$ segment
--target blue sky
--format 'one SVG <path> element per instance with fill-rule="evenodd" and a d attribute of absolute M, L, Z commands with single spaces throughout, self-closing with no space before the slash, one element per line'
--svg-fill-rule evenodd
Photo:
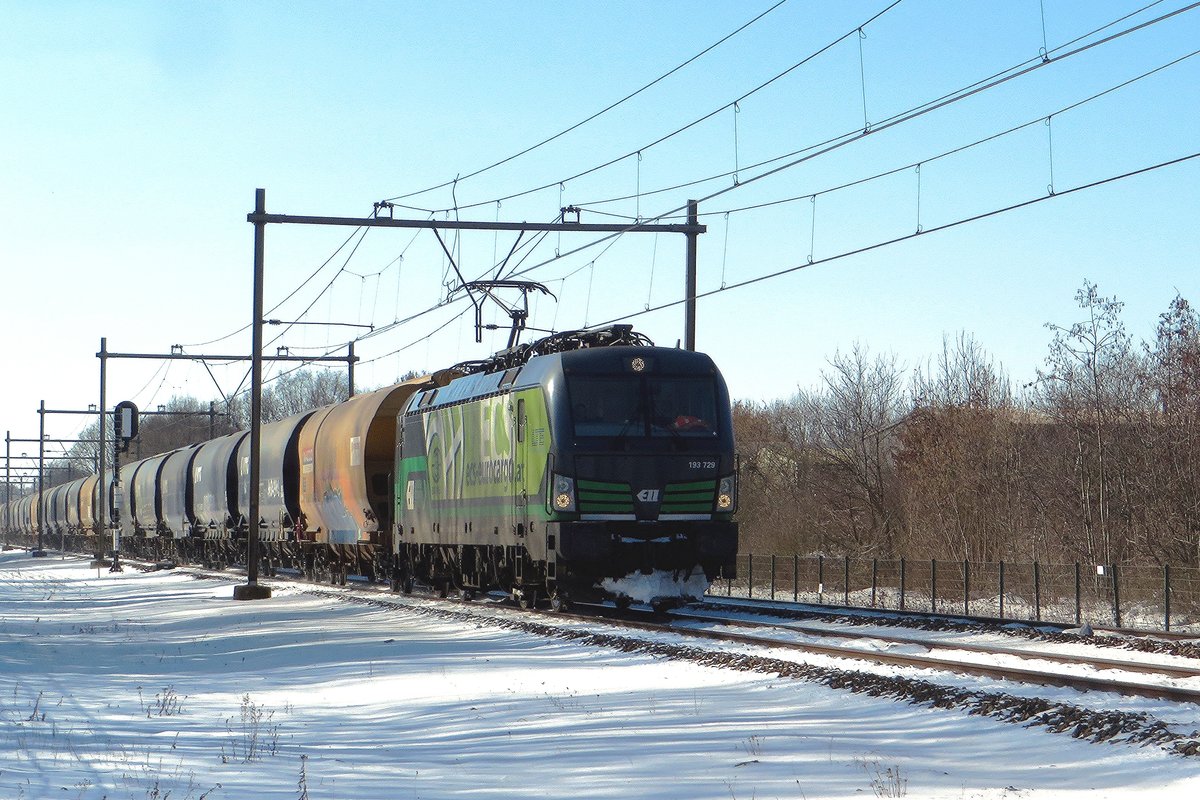
<path fill-rule="evenodd" d="M 4 355 L 3 427 L 17 437 L 36 435 L 38 400 L 58 409 L 97 403 L 99 337 L 117 352 L 249 352 L 246 334 L 212 342 L 250 322 L 253 190 L 264 187 L 270 212 L 362 217 L 375 202 L 464 176 L 577 123 L 684 61 L 770 7 L 772 3 L 109 3 L 0 1 L 0 254 L 5 286 L 0 312 L 10 343 Z M 1133 170 L 1200 151 L 1199 56 L 1073 110 L 1053 113 L 1200 48 L 1200 8 L 1119 38 L 760 180 L 753 164 L 864 128 L 1024 62 L 1135 11 L 1144 3 L 1043 0 L 975 2 L 905 1 L 780 80 L 677 136 L 652 146 L 662 136 L 725 106 L 879 14 L 889 3 L 790 0 L 729 41 L 607 115 L 507 165 L 402 202 L 464 219 L 550 221 L 563 204 L 585 205 L 584 222 L 654 217 L 698 196 L 708 233 L 700 237 L 700 290 L 706 291 L 989 211 Z M 943 336 L 967 330 L 1021 382 L 1032 378 L 1050 339 L 1044 323 L 1075 320 L 1074 294 L 1087 278 L 1125 302 L 1129 332 L 1144 339 L 1177 291 L 1195 302 L 1199 160 L 714 295 L 700 303 L 698 344 L 721 365 L 735 397 L 769 400 L 817 384 L 828 357 L 859 344 L 916 368 L 939 350 Z M 429 310 L 418 319 L 357 343 L 360 384 L 382 386 L 406 371 L 440 368 L 502 347 L 502 331 L 476 344 L 464 303 L 444 306 L 446 260 L 432 235 L 377 230 L 318 270 L 351 233 L 346 229 L 271 226 L 267 233 L 267 307 L 318 273 L 271 317 L 383 325 Z M 559 298 L 535 302 L 532 327 L 563 329 L 620 318 L 682 297 L 684 245 L 680 236 L 633 234 L 563 259 L 553 256 L 596 240 L 586 235 L 549 236 L 521 262 Z M 123 361 L 111 363 L 109 397 L 150 407 L 180 393 L 215 399 L 217 388 L 200 366 Z M 471 278 L 484 274 L 513 246 L 512 236 L 474 232 L 455 242 L 455 255 Z M 304 326 L 271 343 L 322 354 L 353 335 L 353 328 Z M 680 306 L 629 318 L 659 343 L 673 345 L 683 334 Z M 1111 34 L 1188 5 L 1176 0 L 1155 5 L 1106 30 Z M 1050 114 L 1053 119 L 944 159 L 939 154 Z M 628 197 L 736 169 L 738 173 L 684 189 Z M 243 368 L 213 369 L 223 392 L 239 385 Z M 638 149 L 643 153 L 582 178 L 557 182 Z M 50 435 L 69 437 L 82 420 L 52 418 Z M 838 192 L 824 190 L 919 162 L 912 168 Z M 814 194 L 816 198 L 726 215 L 725 210 Z M 550 189 L 495 201 L 546 184 Z"/>

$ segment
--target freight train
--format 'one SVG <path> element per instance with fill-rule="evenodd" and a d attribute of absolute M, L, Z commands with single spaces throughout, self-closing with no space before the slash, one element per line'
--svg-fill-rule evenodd
<path fill-rule="evenodd" d="M 737 549 L 737 473 L 729 395 L 721 374 L 706 354 L 658 347 L 626 325 L 557 334 L 501 353 L 261 426 L 259 548 L 267 575 L 285 567 L 340 584 L 351 574 L 389 581 L 394 590 L 410 592 L 417 581 L 446 594 L 506 591 L 523 606 L 605 601 L 667 606 L 698 598 L 717 577 L 732 577 Z M 215 566 L 245 563 L 249 488 L 249 435 L 240 432 L 122 465 L 118 487 L 108 491 L 122 551 L 150 559 L 172 559 Z M 69 548 L 93 552 L 100 527 L 98 479 L 93 475 L 15 500 L 3 511 L 8 534 L 23 541 L 69 539 Z"/>

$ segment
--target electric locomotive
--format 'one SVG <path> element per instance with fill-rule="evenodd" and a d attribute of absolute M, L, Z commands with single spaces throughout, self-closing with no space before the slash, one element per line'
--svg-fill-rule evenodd
<path fill-rule="evenodd" d="M 458 365 L 459 378 L 415 393 L 398 417 L 394 524 L 395 584 L 408 590 L 416 576 L 447 592 L 454 587 L 468 594 L 500 587 L 528 608 L 544 598 L 556 607 L 570 601 L 612 600 L 621 605 L 637 602 L 663 607 L 699 598 L 717 576 L 732 576 L 737 548 L 737 524 L 731 519 L 737 505 L 736 464 L 729 396 L 722 376 L 707 354 L 657 347 L 626 325 L 560 334 L 504 352 L 487 361 Z"/>

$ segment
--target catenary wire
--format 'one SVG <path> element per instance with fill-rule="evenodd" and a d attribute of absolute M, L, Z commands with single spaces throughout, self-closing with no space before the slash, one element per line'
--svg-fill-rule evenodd
<path fill-rule="evenodd" d="M 920 231 L 864 246 L 859 248 L 743 280 L 724 287 L 697 293 L 696 300 L 780 277 L 807 268 L 870 252 L 916 238 L 951 229 L 1073 194 L 1101 187 L 1105 185 L 1184 163 L 1200 157 L 1200 151 L 1187 155 L 1063 190 L 932 227 Z M 686 303 L 688 298 L 684 298 L 620 316 L 596 324 L 597 327 L 622 321 Z"/>
<path fill-rule="evenodd" d="M 1153 20 L 1144 24 L 1128 30 L 1117 34 L 1112 37 L 1109 37 L 1105 39 L 1088 46 L 1084 48 L 1080 48 L 1079 50 L 1056 57 L 1054 60 L 1061 60 L 1061 59 L 1074 54 L 1074 52 L 1080 52 L 1091 47 L 1104 42 L 1109 41 L 1114 38 L 1116 38 L 1146 25 L 1152 24 L 1155 22 L 1185 11 L 1189 10 L 1195 6 L 1195 3 L 1194 5 L 1181 9 L 1177 10 L 1177 11 L 1159 18 L 1159 20 Z M 511 277 L 512 276 L 518 274 L 524 274 L 531 270 L 536 268 L 540 266 L 543 266 L 548 263 L 551 263 L 559 258 L 564 257 L 585 248 L 578 248 L 577 250 L 568 252 L 567 254 L 558 255 L 555 259 L 551 259 L 538 265 L 533 266 L 528 269 L 518 271 L 516 267 L 509 273 Z M 382 333 L 386 330 L 389 330 L 395 327 L 399 324 L 403 324 L 407 322 L 417 318 L 428 312 L 423 312 L 422 314 L 418 314 L 399 322 L 383 328 L 359 338 L 355 341 L 363 339 L 368 338 L 378 333 Z M 1115 24 L 1121 20 L 1115 21 L 1117 22 L 1110 23 L 1102 28 L 1097 30 L 1103 30 L 1108 27 L 1110 27 Z M 714 197 L 724 193 L 725 192 L 718 192 L 704 199 L 710 199 Z M 1158 0 L 1158 2 L 1150 4 L 1150 5 L 1145 7 L 1140 10 L 1145 10 L 1145 8 L 1149 8 L 1157 4 L 1163 0 Z M 937 104 L 938 101 L 934 101 L 934 102 L 930 104 L 931 108 L 930 111 L 933 108 L 939 107 Z M 961 99 L 961 97 L 957 98 L 953 95 L 947 95 L 943 100 L 947 98 L 952 99 Z M 1134 12 L 1120 19 L 1127 19 L 1131 16 L 1141 12 Z M 762 174 L 761 176 L 757 176 L 750 180 L 754 180 L 767 176 Z M 440 305 L 432 308 L 427 311 L 437 310 L 435 309 L 444 306 Z M 899 121 L 905 118 L 902 115 L 895 120 Z M 605 240 L 600 240 L 600 242 L 594 242 L 590 244 L 593 246 Z M 660 215 L 657 219 L 665 218 L 668 215 Z M 1078 41 L 1083 38 L 1087 38 L 1086 37 L 1080 37 L 1072 41 Z M 1008 77 L 1004 80 L 1011 79 L 1011 77 L 1016 77 L 1016 75 Z M 1067 47 L 1070 43 L 1068 45 L 1064 45 L 1057 49 L 1062 49 L 1062 47 Z M 883 126 L 879 126 L 874 129 L 879 130 Z M 772 160 L 773 161 L 784 157 L 778 157 Z M 743 181 L 740 185 L 744 185 L 747 181 Z M 990 86 L 985 86 L 982 88 L 990 88 Z M 721 213 L 719 212 L 706 212 L 709 213 Z M 387 355 L 393 355 L 396 353 L 394 352 Z M 782 169 L 791 165 L 785 165 Z M 777 172 L 779 170 L 775 170 L 771 172 Z M 520 265 L 520 261 L 517 266 L 518 268 Z M 1048 63 L 1048 59 L 1047 61 L 1041 63 Z M 606 239 L 613 237 L 605 237 Z M 979 87 L 979 84 L 974 85 Z M 895 125 L 895 122 L 890 123 Z M 1062 113 L 1061 112 L 1054 112 L 1056 113 Z M 1017 74 L 1023 74 L 1022 72 Z M 983 89 L 977 89 L 978 91 Z M 655 191 L 661 191 L 660 189 Z M 806 198 L 809 195 L 805 195 Z M 965 96 L 970 96 L 968 95 L 962 95 Z M 771 163 L 769 162 L 763 162 L 766 163 Z M 1091 33 L 1087 35 L 1092 35 Z M 861 138 L 860 136 L 856 138 Z M 783 202 L 782 200 L 778 202 Z M 371 360 L 376 360 L 375 358 Z M 532 249 L 529 251 L 532 252 Z M 994 83 L 991 85 L 995 85 Z M 771 174 L 773 173 L 766 173 Z"/>
<path fill-rule="evenodd" d="M 899 5 L 904 0 L 895 0 L 891 4 L 848 32 L 829 42 L 803 59 L 750 90 L 708 113 L 636 149 L 574 174 L 539 186 L 484 201 L 456 206 L 456 211 L 510 200 L 562 185 L 639 155 L 645 151 L 681 134 L 729 109 L 764 89 L 826 52 L 853 35 L 858 35 L 860 31 Z"/>
<path fill-rule="evenodd" d="M 759 21 L 783 5 L 788 0 L 780 0 L 773 5 L 719 40 L 656 78 L 611 104 L 563 130 L 536 143 L 514 154 L 472 172 L 427 188 L 388 198 L 387 202 L 405 199 L 455 185 L 519 158 L 585 125 L 639 95 L 710 52 Z"/>
<path fill-rule="evenodd" d="M 996 140 L 1027 128 L 1044 123 L 1046 119 L 1060 116 L 1190 59 L 1200 55 L 1200 50 L 1194 50 L 1167 63 L 1075 102 L 1033 119 L 1001 131 L 926 158 L 824 189 L 785 198 L 732 208 L 701 213 L 700 217 L 732 214 L 800 201 L 850 188 L 926 165 Z"/>
<path fill-rule="evenodd" d="M 1004 76 L 1006 73 L 999 73 L 991 79 L 986 79 L 971 85 L 958 93 L 954 93 L 942 97 L 937 100 L 918 107 L 907 114 L 902 114 L 890 119 L 873 130 L 880 130 L 885 125 L 894 125 L 917 114 L 924 113 L 952 101 L 966 97 L 1016 77 L 1029 71 L 1028 69 L 1008 76 L 997 79 L 997 76 Z M 1052 60 L 1057 61 L 1091 48 L 1098 45 L 1133 32 L 1133 31 L 1191 9 L 1200 4 L 1194 4 L 1192 5 L 1175 11 L 1158 18 L 1126 30 L 1119 32 L 1114 35 L 1069 52 L 1057 56 L 1052 59 L 1048 58 L 1044 61 L 1040 59 L 1037 60 L 1037 66 L 1048 63 Z M 526 274 L 532 270 L 540 267 L 587 248 L 610 240 L 614 241 L 618 238 L 620 234 L 614 234 L 589 244 L 565 254 L 558 254 L 553 258 L 535 265 L 526 269 L 519 269 L 520 263 L 509 272 L 507 277 L 514 277 L 518 275 Z M 359 337 L 355 341 L 360 341 L 383 333 L 393 329 L 398 326 L 414 320 L 443 306 L 443 303 L 438 305 L 391 325 L 383 327 L 363 336 Z M 1056 52 L 1100 31 L 1110 28 L 1114 25 L 1137 14 L 1144 10 L 1160 3 L 1162 0 L 1144 7 L 1138 11 L 1133 12 L 1113 22 L 1107 24 L 1090 33 L 1072 40 L 1066 44 L 1056 48 Z M 760 175 L 742 182 L 739 186 L 743 186 L 750 181 L 765 177 L 765 175 Z M 731 189 L 727 189 L 723 191 L 715 193 L 706 199 L 710 199 L 721 194 Z M 665 214 L 655 218 L 660 219 L 667 217 Z M 565 280 L 565 278 L 551 279 L 552 280 Z M 1023 66 L 1027 65 L 1031 62 L 1023 62 Z M 1060 113 L 1067 109 L 1063 109 L 1055 113 Z M 387 355 L 394 355 L 397 350 Z M 1118 87 L 1114 87 L 1107 91 L 1111 91 Z M 776 172 L 780 170 L 774 170 L 771 172 Z M 724 213 L 722 212 L 711 212 L 714 213 Z M 1075 106 L 1070 106 L 1066 108 L 1071 108 Z M 804 195 L 805 198 L 810 195 Z M 532 249 L 528 252 L 532 253 Z M 609 249 L 606 246 L 605 250 Z M 681 209 L 674 209 L 677 211 Z M 1039 120 L 1043 118 L 1039 117 Z M 780 169 L 786 168 L 786 166 Z"/>
<path fill-rule="evenodd" d="M 1047 56 L 1070 47 L 1165 2 L 1165 0 L 1156 0 L 1148 4 L 1066 42 L 1047 52 L 1021 62 L 933 100 L 928 101 L 925 105 L 933 105 L 956 95 L 987 83 L 1028 65 L 1043 62 Z M 586 209 L 591 213 L 602 213 L 593 206 L 632 200 L 639 196 L 644 197 L 676 191 L 731 177 L 735 171 L 727 170 L 706 177 L 694 179 L 670 186 L 642 191 L 639 195 L 627 194 L 621 196 L 573 203 L 573 205 Z M 739 173 L 758 169 L 789 158 L 836 143 L 841 140 L 861 133 L 862 129 L 854 129 L 792 151 L 740 168 Z M 607 213 L 606 216 L 629 219 L 636 219 L 632 216 Z M 918 106 L 901 113 L 906 114 L 924 107 Z M 896 116 L 883 120 L 880 124 L 890 121 Z M 658 219 L 669 218 L 665 216 Z"/>
<path fill-rule="evenodd" d="M 740 190 L 754 183 L 782 172 L 883 130 L 902 124 L 991 89 L 1050 65 L 1055 64 L 1153 25 L 1200 7 L 1200 2 L 1194 2 L 1184 7 L 1057 55 L 1041 59 L 1018 70 L 981 83 L 975 83 L 964 89 L 935 101 L 917 106 L 873 127 L 767 171 L 743 180 L 738 184 L 720 189 L 698 199 L 697 203 L 709 201 L 733 191 Z M 527 274 L 559 259 L 567 257 L 599 245 L 626 232 L 622 231 L 597 238 L 588 243 L 529 267 L 517 274 Z M 688 207 L 684 204 L 643 220 L 649 222 L 666 219 Z M 636 227 L 638 223 L 632 223 L 630 229 Z"/>
<path fill-rule="evenodd" d="M 302 289 L 321 272 L 354 237 L 362 229 L 356 227 L 335 251 L 294 290 L 265 313 L 268 315 L 273 313 Z M 221 337 L 203 342 L 184 344 L 183 347 L 201 347 L 217 343 L 233 337 L 251 328 L 252 323 L 243 326 L 231 333 Z"/>

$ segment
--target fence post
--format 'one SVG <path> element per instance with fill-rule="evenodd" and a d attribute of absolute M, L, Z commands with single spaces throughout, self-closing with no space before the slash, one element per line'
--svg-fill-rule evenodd
<path fill-rule="evenodd" d="M 1082 625 L 1081 600 L 1081 571 L 1079 562 L 1075 562 L 1075 621 L 1077 626 Z"/>
<path fill-rule="evenodd" d="M 1002 621 L 1005 617 L 1004 612 L 1005 588 L 1005 563 L 1001 560 L 999 563 L 999 616 Z"/>
<path fill-rule="evenodd" d="M 1033 564 L 1034 586 L 1035 608 L 1035 620 L 1041 622 L 1040 601 L 1040 564 L 1036 560 Z"/>
<path fill-rule="evenodd" d="M 818 555 L 818 579 L 817 596 L 818 604 L 823 604 L 823 579 L 824 569 L 823 565 L 824 559 L 823 555 Z"/>
<path fill-rule="evenodd" d="M 969 560 L 964 558 L 963 565 L 964 599 L 964 615 L 968 616 L 970 615 L 969 606 L 970 586 L 969 571 Z"/>
<path fill-rule="evenodd" d="M 1111 565 L 1112 575 L 1113 602 L 1114 622 L 1116 627 L 1121 628 L 1121 623 L 1120 602 L 1119 589 L 1118 568 L 1115 563 Z"/>
<path fill-rule="evenodd" d="M 748 554 L 748 578 L 747 599 L 752 599 L 753 595 L 753 553 Z"/>
<path fill-rule="evenodd" d="M 798 554 L 794 554 L 793 559 L 793 601 L 798 602 L 798 581 L 799 561 Z"/>
<path fill-rule="evenodd" d="M 1163 568 L 1164 578 L 1164 629 L 1170 632 L 1170 568 L 1169 564 L 1164 564 Z"/>
<path fill-rule="evenodd" d="M 848 555 L 844 557 L 844 572 L 843 576 L 844 584 L 843 586 L 844 590 L 844 606 L 849 606 L 849 592 L 850 564 L 850 558 Z"/>
<path fill-rule="evenodd" d="M 931 559 L 931 612 L 936 613 L 937 611 L 937 595 L 936 591 L 937 587 L 937 564 L 936 559 Z"/>
<path fill-rule="evenodd" d="M 871 604 L 872 608 L 876 607 L 877 582 L 878 562 L 878 558 L 872 558 L 872 576 L 871 599 Z"/>
<path fill-rule="evenodd" d="M 904 557 L 901 557 L 900 562 L 900 600 L 899 607 L 901 611 L 905 610 L 906 571 L 906 561 Z"/>
<path fill-rule="evenodd" d="M 770 563 L 771 563 L 770 595 L 771 601 L 775 600 L 776 590 L 776 568 L 777 564 L 776 559 L 776 555 L 772 554 Z"/>

